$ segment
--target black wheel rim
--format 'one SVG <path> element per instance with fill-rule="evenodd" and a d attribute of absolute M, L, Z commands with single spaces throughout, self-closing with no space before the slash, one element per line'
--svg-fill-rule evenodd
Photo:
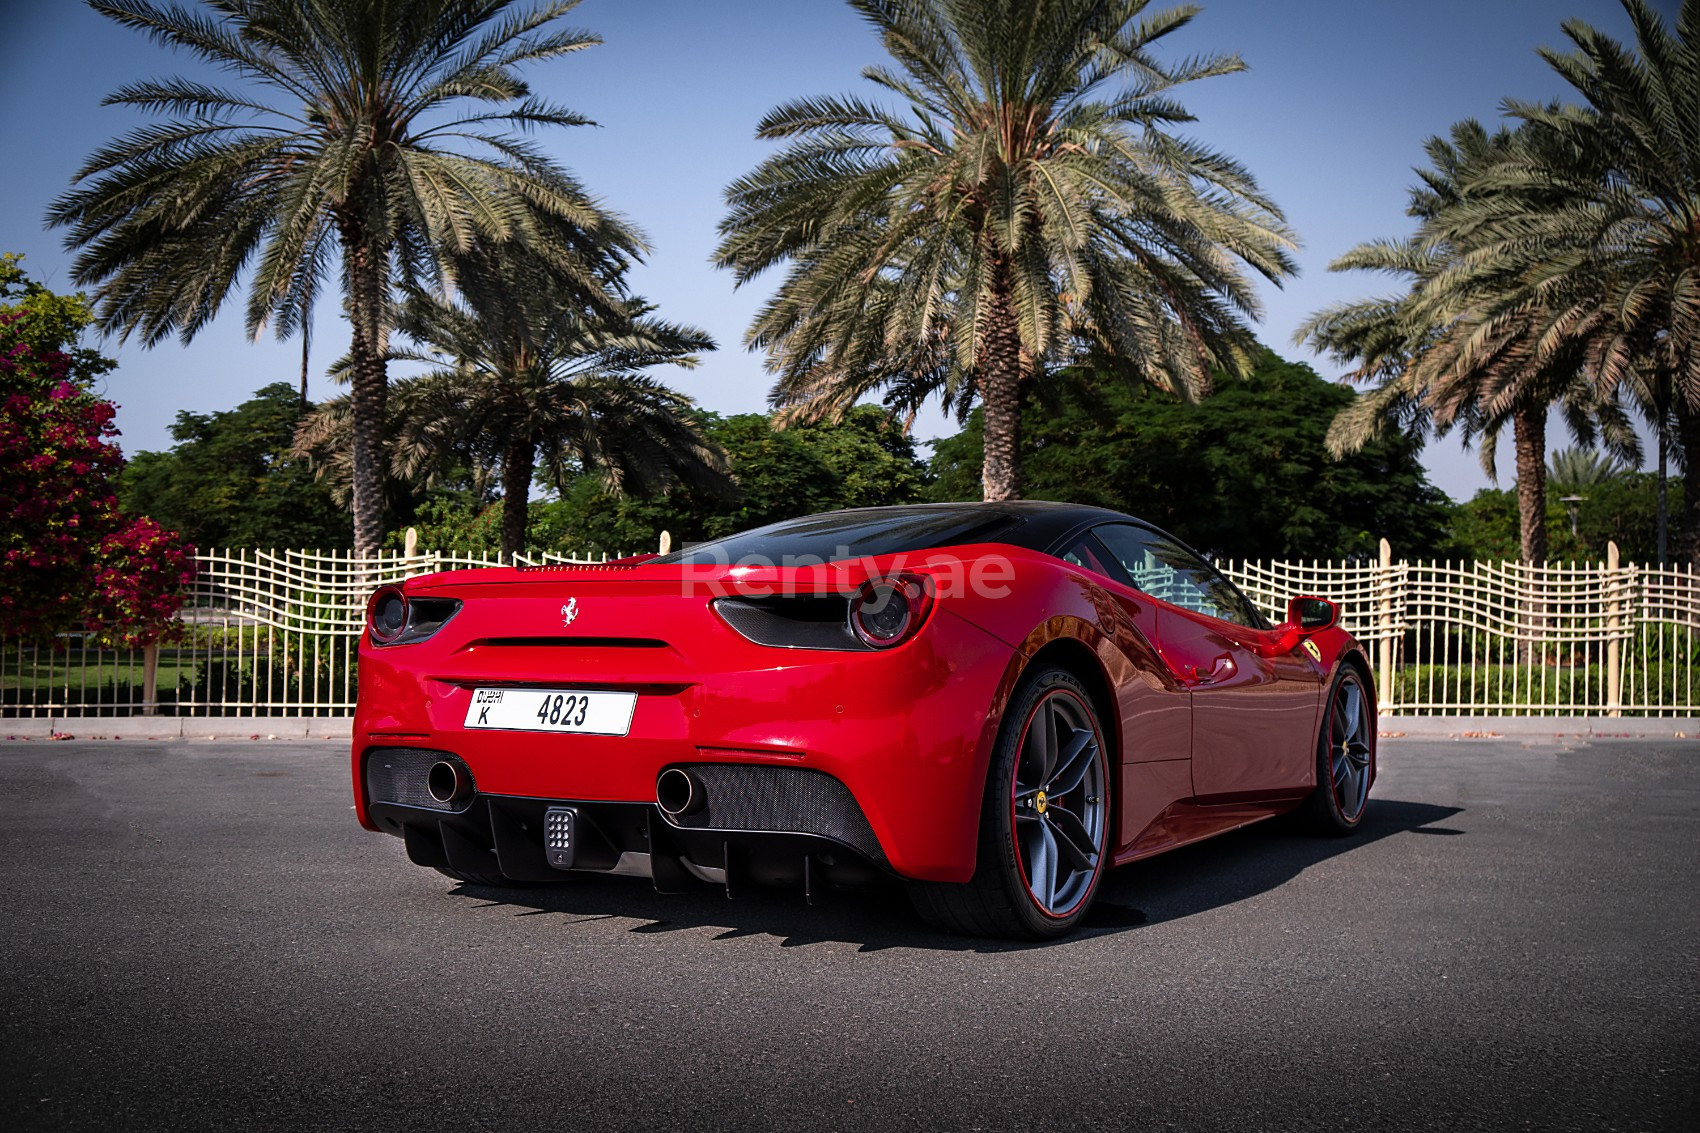
<path fill-rule="evenodd" d="M 1371 722 L 1368 701 L 1361 684 L 1355 677 L 1346 677 L 1338 687 L 1330 710 L 1328 760 L 1331 784 L 1338 811 L 1345 821 L 1355 823 L 1360 818 L 1366 803 L 1371 777 L 1370 768 L 1372 753 Z"/>
<path fill-rule="evenodd" d="M 1068 690 L 1053 690 L 1042 698 L 1027 717 L 1016 763 L 1011 800 L 1016 857 L 1031 899 L 1046 916 L 1065 917 L 1077 909 L 1090 892 L 1103 860 L 1109 806 L 1101 736 L 1086 702 Z"/>

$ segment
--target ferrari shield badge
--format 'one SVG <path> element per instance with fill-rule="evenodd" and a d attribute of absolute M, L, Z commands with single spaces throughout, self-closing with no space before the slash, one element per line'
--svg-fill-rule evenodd
<path fill-rule="evenodd" d="M 1312 658 L 1320 664 L 1322 660 L 1322 654 L 1320 649 L 1314 641 L 1310 639 L 1303 640 L 1303 647 Z"/>

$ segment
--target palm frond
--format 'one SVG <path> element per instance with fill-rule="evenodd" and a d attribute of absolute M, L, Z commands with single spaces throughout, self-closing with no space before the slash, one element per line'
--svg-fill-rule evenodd
<path fill-rule="evenodd" d="M 867 68 L 863 75 L 902 104 L 897 110 L 853 95 L 801 98 L 774 108 L 758 123 L 757 136 L 781 141 L 781 149 L 730 186 L 715 259 L 740 286 L 777 267 L 785 274 L 745 335 L 776 377 L 771 402 L 787 421 L 839 414 L 862 397 L 879 397 L 906 414 L 930 396 L 961 412 L 992 370 L 1034 381 L 1068 363 L 1091 358 L 1183 393 L 1207 388 L 1213 369 L 1236 371 L 1248 355 L 1246 319 L 1258 317 L 1258 300 L 1247 271 L 1278 281 L 1293 273 L 1295 241 L 1278 209 L 1239 162 L 1166 130 L 1190 118 L 1175 91 L 1184 84 L 1242 68 L 1233 56 L 1204 55 L 1160 65 L 1153 47 L 1191 21 L 1192 5 L 1151 13 L 1145 0 L 851 0 L 879 35 L 896 66 Z"/>

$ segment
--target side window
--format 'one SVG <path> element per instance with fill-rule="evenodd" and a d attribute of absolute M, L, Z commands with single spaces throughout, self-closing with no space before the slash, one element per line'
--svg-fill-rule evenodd
<path fill-rule="evenodd" d="M 1124 524 L 1106 524 L 1093 529 L 1101 542 L 1116 556 L 1137 588 L 1155 598 L 1186 609 L 1248 627 L 1264 628 L 1244 597 L 1227 579 L 1184 546 L 1150 529 Z"/>
<path fill-rule="evenodd" d="M 1096 542 L 1089 535 L 1079 540 L 1059 557 L 1071 564 L 1110 578 L 1120 578 L 1119 572 L 1102 561 Z"/>

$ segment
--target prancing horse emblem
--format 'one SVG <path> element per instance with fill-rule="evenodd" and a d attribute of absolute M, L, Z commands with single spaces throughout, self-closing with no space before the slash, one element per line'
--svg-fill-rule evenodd
<path fill-rule="evenodd" d="M 563 626 L 570 626 L 578 616 L 578 605 L 576 597 L 568 600 L 560 609 L 563 621 Z"/>

